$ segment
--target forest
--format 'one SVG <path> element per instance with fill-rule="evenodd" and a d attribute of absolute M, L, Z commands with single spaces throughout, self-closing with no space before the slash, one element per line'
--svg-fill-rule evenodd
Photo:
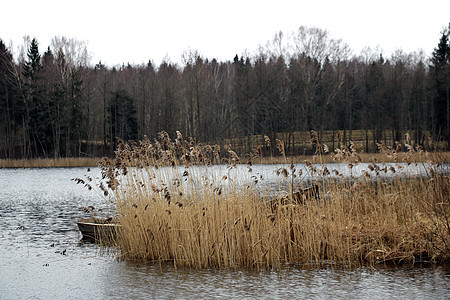
<path fill-rule="evenodd" d="M 17 56 L 0 38 L 0 158 L 13 159 L 81 157 L 95 157 L 112 155 L 119 139 L 126 141 L 139 140 L 146 136 L 153 140 L 163 129 L 173 138 L 177 131 L 200 142 L 230 146 L 241 155 L 264 141 L 264 136 L 284 140 L 286 152 L 292 155 L 312 152 L 311 146 L 304 146 L 310 130 L 315 130 L 332 151 L 341 141 L 345 145 L 354 140 L 363 152 L 377 151 L 376 144 L 383 142 L 391 146 L 397 141 L 429 149 L 450 150 L 450 59 L 449 28 L 443 31 L 432 53 L 396 51 L 386 58 L 380 50 L 367 48 L 356 56 L 343 40 L 331 38 L 326 30 L 301 26 L 297 31 L 287 34 L 280 32 L 252 54 L 240 55 L 231 54 L 227 62 L 203 57 L 199 51 L 190 50 L 183 52 L 181 63 L 174 63 L 166 59 L 156 66 L 150 59 L 147 64 L 135 65 L 106 66 L 100 62 L 92 65 L 86 43 L 72 38 L 55 37 L 43 52 L 38 40 L 28 38 L 26 45 Z"/>

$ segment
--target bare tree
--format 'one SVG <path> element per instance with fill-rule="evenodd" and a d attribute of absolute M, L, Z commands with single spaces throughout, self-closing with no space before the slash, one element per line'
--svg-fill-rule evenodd
<path fill-rule="evenodd" d="M 290 63 L 295 69 L 297 79 L 298 101 L 305 117 L 308 129 L 319 128 L 323 128 L 323 124 L 325 116 L 325 112 L 328 107 L 335 99 L 342 87 L 345 79 L 345 62 L 348 58 L 350 54 L 350 48 L 341 40 L 336 40 L 329 37 L 327 31 L 317 28 L 309 28 L 301 26 L 298 31 L 292 34 L 292 40 L 289 48 L 291 52 L 290 59 Z M 326 86 L 326 90 L 320 88 Z M 316 119 L 318 116 L 319 122 Z"/>

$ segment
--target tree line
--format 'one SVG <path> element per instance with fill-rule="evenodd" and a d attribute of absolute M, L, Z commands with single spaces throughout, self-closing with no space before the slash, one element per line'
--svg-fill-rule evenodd
<path fill-rule="evenodd" d="M 75 39 L 56 37 L 42 54 L 37 39 L 30 40 L 23 54 L 16 58 L 0 38 L 0 158 L 70 157 L 111 155 L 119 138 L 126 141 L 142 139 L 145 135 L 152 139 L 163 129 L 173 136 L 177 130 L 202 142 L 225 144 L 234 138 L 240 138 L 244 150 L 250 150 L 253 142 L 249 137 L 257 135 L 275 138 L 281 135 L 290 154 L 298 154 L 303 150 L 296 146 L 295 133 L 313 129 L 320 133 L 326 131 L 343 133 L 345 142 L 352 139 L 352 131 L 364 131 L 363 145 L 365 152 L 374 151 L 375 142 L 393 143 L 402 140 L 407 132 L 411 137 L 411 144 L 449 149 L 450 117 L 450 64 L 449 27 L 443 34 L 430 58 L 421 52 L 405 53 L 400 49 L 387 58 L 378 51 L 367 48 L 359 55 L 351 55 L 351 48 L 341 40 L 333 39 L 323 29 L 302 27 L 287 36 L 280 32 L 252 55 L 235 56 L 232 60 L 222 62 L 205 58 L 196 51 L 185 51 L 181 66 L 166 59 L 157 66 L 150 61 L 146 64 L 109 67 L 101 63 L 91 66 L 86 44 Z"/>

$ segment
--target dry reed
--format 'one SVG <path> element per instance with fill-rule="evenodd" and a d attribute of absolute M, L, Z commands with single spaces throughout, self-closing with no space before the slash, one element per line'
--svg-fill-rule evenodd
<path fill-rule="evenodd" d="M 56 159 L 50 158 L 26 159 L 15 160 L 13 159 L 0 159 L 0 168 L 39 168 L 62 167 L 88 167 L 97 166 L 98 162 L 101 158 L 92 158 L 82 157 L 84 158 L 77 157 L 79 158 L 60 158 Z"/>
<path fill-rule="evenodd" d="M 275 209 L 264 199 L 275 198 L 279 195 L 263 194 L 253 186 L 243 184 L 233 171 L 240 159 L 233 151 L 220 151 L 220 147 L 198 144 L 192 139 L 184 140 L 179 132 L 175 140 L 171 140 L 167 133 L 161 131 L 160 138 L 153 143 L 146 139 L 138 143 L 119 143 L 115 161 L 104 159 L 101 164 L 104 179 L 109 188 L 114 191 L 115 203 L 122 228 L 117 240 L 118 254 L 122 259 L 171 263 L 177 267 L 210 268 L 281 268 L 288 265 L 314 262 L 354 266 L 379 263 L 399 263 L 421 261 L 446 262 L 450 257 L 450 231 L 449 204 L 450 182 L 447 169 L 443 174 L 437 170 L 449 162 L 438 155 L 426 154 L 410 147 L 408 153 L 380 145 L 382 155 L 409 162 L 415 155 L 427 155 L 427 176 L 408 176 L 386 181 L 379 174 L 385 172 L 395 172 L 397 167 L 383 169 L 374 162 L 360 179 L 340 180 L 331 178 L 324 164 L 318 166 L 306 161 L 312 175 L 320 181 L 321 200 L 306 199 L 303 203 L 279 203 Z M 348 163 L 350 169 L 362 159 L 352 145 L 333 152 L 330 159 Z M 279 170 L 280 177 L 287 178 L 300 175 L 293 165 Z M 323 162 L 327 146 L 319 144 L 312 133 L 312 142 L 316 144 L 318 160 Z M 208 166 L 219 161 L 228 164 L 223 174 Z M 247 166 L 250 173 L 258 151 L 254 151 L 247 159 Z M 284 155 L 282 141 L 275 141 L 279 151 Z M 265 144 L 271 144 L 266 136 Z"/>

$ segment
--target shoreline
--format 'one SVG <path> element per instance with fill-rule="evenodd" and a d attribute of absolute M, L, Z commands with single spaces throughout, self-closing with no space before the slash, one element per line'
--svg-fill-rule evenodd
<path fill-rule="evenodd" d="M 407 152 L 400 152 L 396 157 L 388 157 L 382 153 L 358 153 L 358 157 L 348 157 L 344 160 L 334 160 L 330 155 L 316 156 L 297 156 L 285 158 L 281 156 L 269 157 L 268 156 L 260 158 L 254 160 L 253 164 L 296 164 L 310 162 L 314 164 L 329 163 L 389 163 L 397 162 L 400 163 L 406 161 L 416 163 L 426 162 L 440 157 L 439 161 L 450 162 L 450 152 L 435 152 L 413 153 L 410 157 Z M 60 158 L 56 159 L 52 158 L 24 159 L 0 159 L 0 168 L 53 168 L 76 167 L 94 167 L 98 166 L 98 162 L 102 159 L 101 157 L 93 158 L 84 158 L 75 157 L 71 158 Z M 243 157 L 239 162 L 245 165 L 246 161 Z"/>
<path fill-rule="evenodd" d="M 76 167 L 96 167 L 101 158 L 60 158 L 56 159 L 52 158 L 25 159 L 19 159 L 17 160 L 13 159 L 0 159 L 0 169 L 5 168 L 53 168 Z"/>

